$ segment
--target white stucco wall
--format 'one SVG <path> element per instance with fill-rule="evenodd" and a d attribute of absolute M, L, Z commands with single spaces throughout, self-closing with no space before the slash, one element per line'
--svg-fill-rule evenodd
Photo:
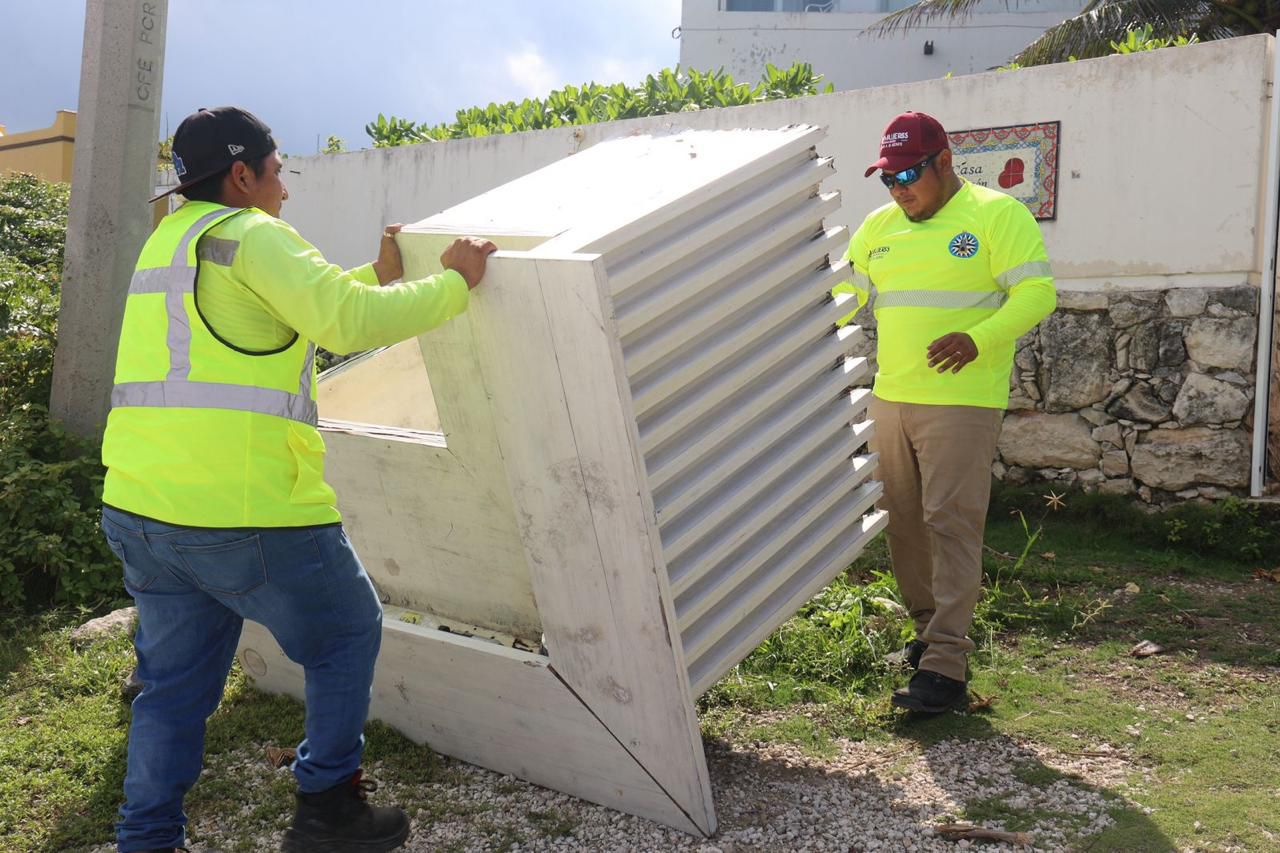
<path fill-rule="evenodd" d="M 828 13 L 762 13 L 721 11 L 723 0 L 683 0 L 680 38 L 680 64 L 702 70 L 723 68 L 739 81 L 756 82 L 769 62 L 784 68 L 797 61 L 808 62 L 839 90 L 877 86 L 979 72 L 1008 63 L 1009 59 L 1050 27 L 1079 12 L 1086 0 L 1045 0 L 1013 6 L 1000 0 L 986 3 L 969 16 L 952 21 L 943 17 L 910 29 L 910 33 L 878 36 L 867 31 L 886 16 L 877 0 L 837 0 L 836 11 Z M 933 42 L 933 55 L 924 55 L 925 41 Z"/>
<path fill-rule="evenodd" d="M 931 80 L 737 108 L 555 130 L 291 159 L 286 164 L 290 199 L 283 215 L 335 262 L 352 265 L 372 259 L 382 223 L 416 221 L 608 137 L 674 127 L 723 128 L 815 123 L 830 130 L 819 151 L 836 157 L 837 174 L 825 188 L 841 190 L 844 204 L 834 223 L 855 227 L 866 213 L 889 200 L 878 180 L 862 178 L 864 166 L 875 159 L 880 133 L 891 116 L 907 108 L 928 111 L 955 129 L 1055 120 L 1062 122 L 1058 219 L 1041 224 L 1061 287 L 1074 289 L 1233 285 L 1258 281 L 1262 205 L 1273 37 L 1257 36 L 1188 47 L 1000 73 Z"/>

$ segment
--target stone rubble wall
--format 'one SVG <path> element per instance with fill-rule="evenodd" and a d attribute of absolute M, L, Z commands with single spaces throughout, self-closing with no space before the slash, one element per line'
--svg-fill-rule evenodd
<path fill-rule="evenodd" d="M 1135 495 L 1155 505 L 1193 498 L 1217 499 L 1248 494 L 1259 292 L 1254 286 L 1223 288 L 1183 288 L 1150 291 L 1058 292 L 1058 309 L 1018 342 L 1009 404 L 992 473 L 1010 483 L 1048 482 L 1058 486 L 1077 485 L 1085 490 Z M 874 359 L 875 322 L 869 306 L 855 317 L 868 333 L 860 349 Z"/>

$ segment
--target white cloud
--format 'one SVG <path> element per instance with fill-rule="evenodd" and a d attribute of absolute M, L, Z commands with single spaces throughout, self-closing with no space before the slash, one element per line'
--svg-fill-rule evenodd
<path fill-rule="evenodd" d="M 547 61 L 533 44 L 525 44 L 521 52 L 507 57 L 505 63 L 510 80 L 515 83 L 522 95 L 533 98 L 542 97 L 562 83 L 559 73 Z"/>

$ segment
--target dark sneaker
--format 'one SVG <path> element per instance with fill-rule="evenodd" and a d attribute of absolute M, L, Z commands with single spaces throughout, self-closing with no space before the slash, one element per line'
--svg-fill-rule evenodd
<path fill-rule="evenodd" d="M 408 817 L 401 809 L 393 807 L 371 807 L 366 801 L 367 794 L 376 790 L 376 783 L 362 779 L 362 771 L 358 770 L 352 778 L 326 791 L 310 794 L 296 793 L 297 807 L 293 824 L 285 835 L 282 847 L 283 853 L 384 853 L 401 847 L 409 836 L 410 824 Z"/>
<path fill-rule="evenodd" d="M 907 687 L 896 690 L 892 697 L 892 705 L 923 713 L 939 713 L 951 710 L 965 710 L 968 705 L 967 683 L 963 681 L 956 680 L 928 670 L 918 670 Z"/>
<path fill-rule="evenodd" d="M 912 639 L 901 650 L 891 653 L 885 657 L 886 662 L 892 666 L 902 668 L 909 667 L 914 670 L 918 670 L 923 655 L 929 644 L 919 639 Z"/>

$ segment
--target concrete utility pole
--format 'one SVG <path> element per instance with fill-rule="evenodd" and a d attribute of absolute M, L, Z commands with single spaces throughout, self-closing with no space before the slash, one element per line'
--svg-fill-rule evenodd
<path fill-rule="evenodd" d="M 101 437 L 108 411 L 123 306 L 137 256 L 153 225 L 148 201 L 155 180 L 168 0 L 87 0 L 77 134 L 51 405 L 51 412 L 73 433 L 96 440 Z"/>

